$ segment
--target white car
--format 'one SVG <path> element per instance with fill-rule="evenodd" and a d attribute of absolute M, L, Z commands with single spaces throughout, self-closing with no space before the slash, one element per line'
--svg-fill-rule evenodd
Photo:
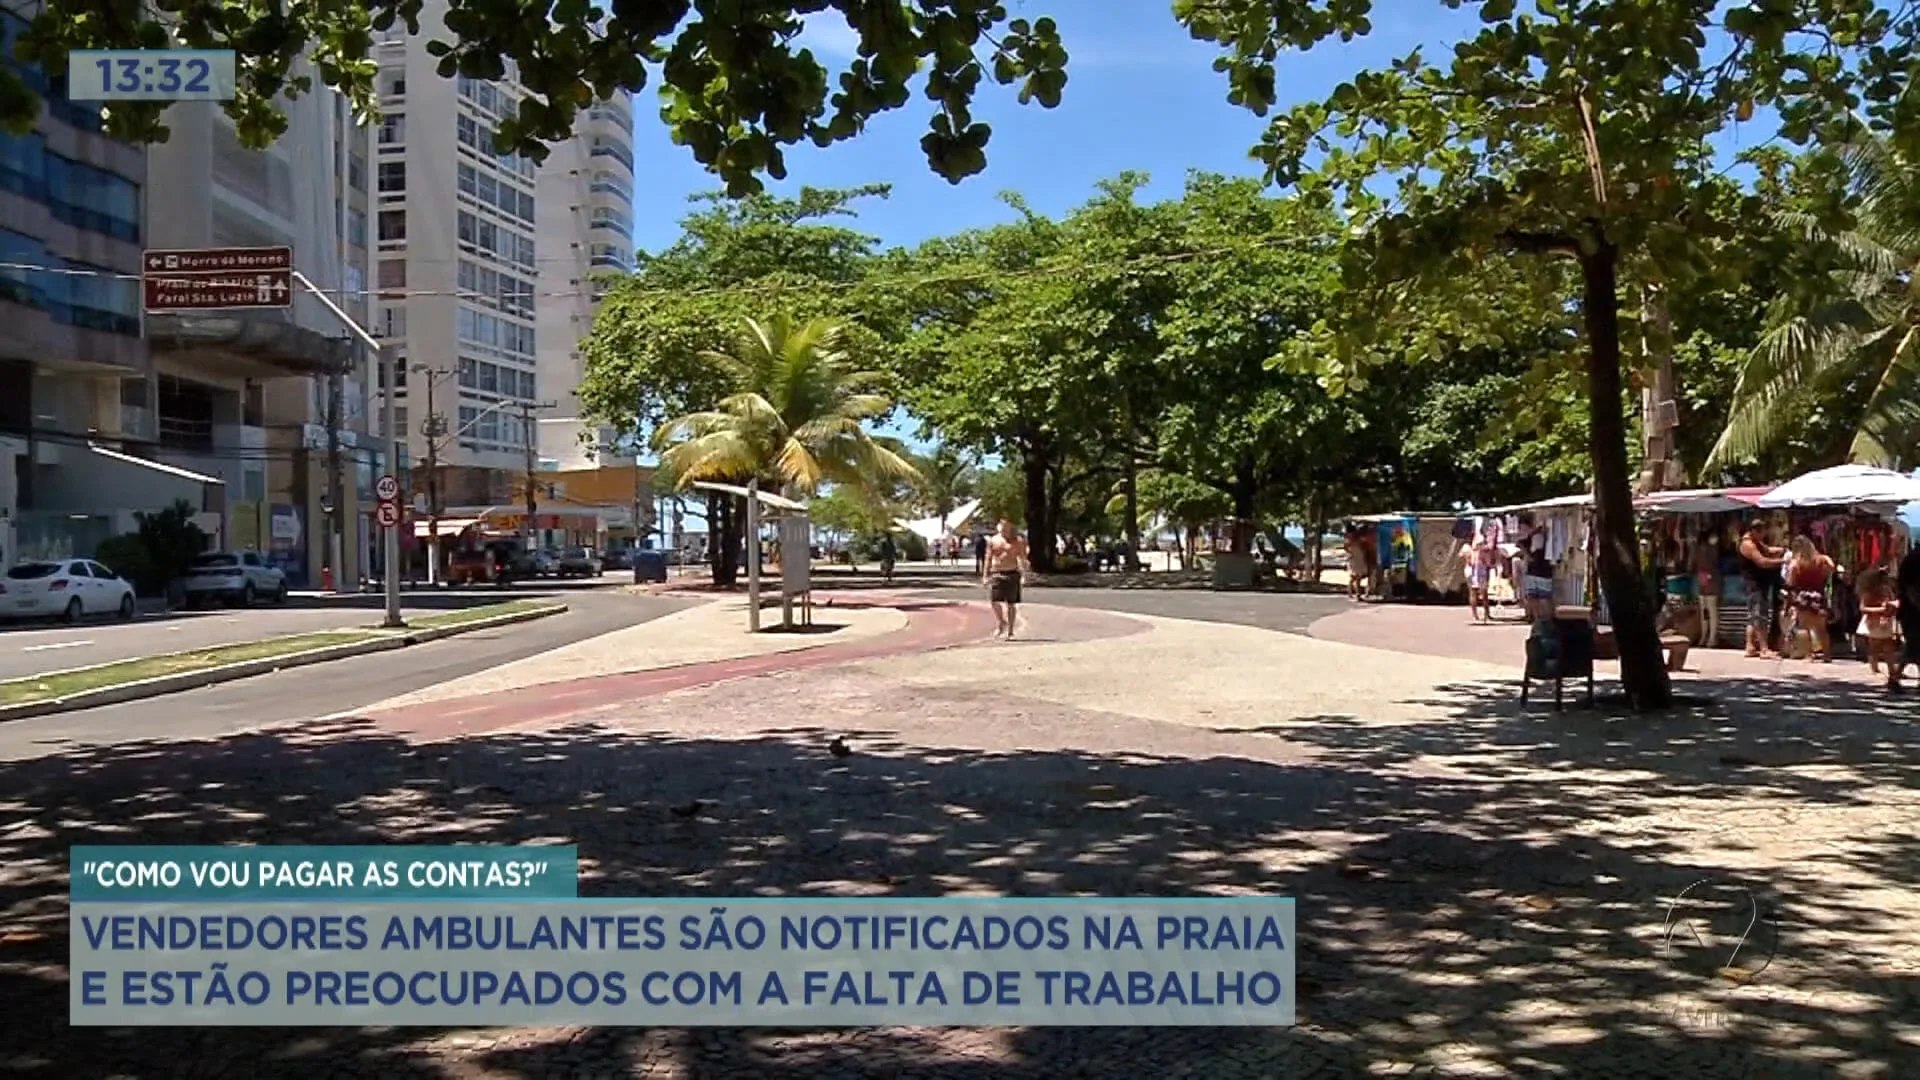
<path fill-rule="evenodd" d="M 211 600 L 232 602 L 248 606 L 261 597 L 280 604 L 288 598 L 285 574 L 257 552 L 248 551 L 239 553 L 209 553 L 197 557 L 190 563 L 180 585 L 190 606 Z"/>
<path fill-rule="evenodd" d="M 9 618 L 59 617 L 73 623 L 86 615 L 113 614 L 124 620 L 133 618 L 137 606 L 132 585 L 106 567 L 90 560 L 76 559 L 61 561 L 32 561 L 19 563 L 7 570 L 0 584 L 0 615 Z"/>

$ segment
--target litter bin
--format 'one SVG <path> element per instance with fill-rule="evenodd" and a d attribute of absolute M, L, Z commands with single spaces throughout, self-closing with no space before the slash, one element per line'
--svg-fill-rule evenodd
<path fill-rule="evenodd" d="M 648 583 L 665 583 L 668 579 L 667 560 L 663 552 L 648 550 L 634 551 L 633 566 L 633 580 L 635 584 Z"/>

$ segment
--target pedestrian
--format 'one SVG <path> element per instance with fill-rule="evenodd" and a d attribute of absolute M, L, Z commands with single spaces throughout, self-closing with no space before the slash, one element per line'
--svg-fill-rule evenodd
<path fill-rule="evenodd" d="M 1490 587 L 1497 553 L 1486 534 L 1479 534 L 1463 553 L 1463 558 L 1467 564 L 1470 617 L 1474 622 L 1492 622 L 1493 618 L 1490 597 Z"/>
<path fill-rule="evenodd" d="M 988 549 L 988 538 L 985 532 L 976 532 L 973 541 L 973 552 L 975 560 L 975 573 L 984 577 L 985 571 L 985 562 Z"/>
<path fill-rule="evenodd" d="M 1787 560 L 1787 552 L 1765 542 L 1766 525 L 1763 519 L 1756 517 L 1748 522 L 1738 549 L 1747 598 L 1746 657 L 1774 658 L 1773 637 L 1775 619 L 1782 583 L 1781 568 Z M 1906 568 L 1903 563 L 1903 588 Z"/>
<path fill-rule="evenodd" d="M 897 549 L 890 534 L 883 533 L 878 548 L 878 553 L 884 584 L 891 584 L 897 556 Z"/>
<path fill-rule="evenodd" d="M 1017 610 L 1022 598 L 1022 586 L 1030 565 L 1027 541 L 1017 533 L 1012 522 L 1004 518 L 999 521 L 997 533 L 989 542 L 984 562 L 983 578 L 997 622 L 996 639 L 1012 640 L 1017 627 Z"/>
<path fill-rule="evenodd" d="M 1810 537 L 1801 534 L 1791 541 L 1791 556 L 1785 573 L 1788 600 L 1796 628 L 1807 630 L 1810 640 L 1810 659 L 1819 662 L 1830 662 L 1831 653 L 1828 626 L 1830 610 L 1827 594 L 1827 588 L 1836 570 L 1835 561 L 1818 550 Z"/>
<path fill-rule="evenodd" d="M 1858 628 L 1859 636 L 1865 640 L 1871 673 L 1879 675 L 1883 663 L 1887 666 L 1889 678 L 1893 678 L 1899 665 L 1897 635 L 1895 618 L 1899 605 L 1885 569 L 1874 567 L 1862 573 L 1857 582 L 1862 618 Z"/>
<path fill-rule="evenodd" d="M 1907 666 L 1920 663 L 1920 547 L 1916 547 L 1903 558 L 1898 567 L 1897 576 L 1897 606 L 1895 612 L 1901 638 L 1900 650 L 1890 666 L 1888 689 L 1894 691 L 1902 690 L 1901 681 Z"/>
<path fill-rule="evenodd" d="M 1719 531 L 1710 527 L 1699 539 L 1694 549 L 1693 568 L 1702 616 L 1702 647 L 1715 649 L 1720 635 L 1720 605 L 1722 596 L 1721 555 Z"/>

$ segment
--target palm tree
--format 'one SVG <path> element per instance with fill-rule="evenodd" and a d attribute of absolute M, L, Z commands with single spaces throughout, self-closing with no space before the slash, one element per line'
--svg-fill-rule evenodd
<path fill-rule="evenodd" d="M 943 443 L 931 454 L 920 457 L 917 467 L 919 475 L 918 490 L 928 509 L 941 520 L 943 530 L 949 526 L 948 518 L 965 501 L 974 496 L 977 476 L 973 462 L 954 447 Z"/>
<path fill-rule="evenodd" d="M 880 443 L 863 427 L 865 421 L 891 413 L 895 403 L 881 391 L 885 378 L 878 373 L 851 370 L 840 346 L 841 324 L 820 318 L 801 325 L 783 314 L 764 323 L 749 319 L 733 353 L 706 352 L 703 358 L 725 372 L 734 391 L 714 408 L 668 421 L 654 436 L 662 470 L 681 488 L 698 481 L 759 481 L 792 494 L 813 495 L 825 483 L 865 487 L 890 480 L 915 478 L 917 472 L 908 460 Z"/>
<path fill-rule="evenodd" d="M 1920 430 L 1920 271 L 1920 175 L 1882 139 L 1856 142 L 1845 152 L 1859 206 L 1854 229 L 1828 233 L 1810 214 L 1776 214 L 1778 222 L 1833 254 L 1833 266 L 1808 298 L 1783 296 L 1770 314 L 1769 329 L 1749 357 L 1736 386 L 1730 420 L 1708 459 L 1709 468 L 1756 458 L 1793 435 L 1815 400 L 1850 436 L 1847 458 L 1853 462 L 1893 467 L 1912 463 L 1915 433 Z"/>

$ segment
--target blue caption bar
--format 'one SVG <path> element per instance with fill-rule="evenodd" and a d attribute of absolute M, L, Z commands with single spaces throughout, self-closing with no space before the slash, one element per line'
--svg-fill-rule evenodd
<path fill-rule="evenodd" d="M 72 902 L 411 900 L 567 899 L 577 896 L 577 852 L 575 846 L 288 846 L 79 846 L 71 849 L 71 898 Z"/>
<path fill-rule="evenodd" d="M 1275 1026 L 1295 1023 L 1295 908 L 1288 897 L 1235 898 L 575 900 L 510 902 L 72 905 L 70 1021 L 74 1026 L 868 1026 Z"/>

